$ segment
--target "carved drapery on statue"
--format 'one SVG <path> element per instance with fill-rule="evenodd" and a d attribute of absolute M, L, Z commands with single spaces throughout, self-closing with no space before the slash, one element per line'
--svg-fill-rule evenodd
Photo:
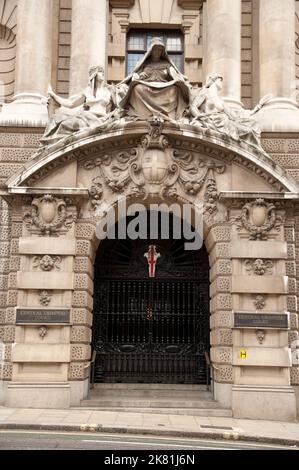
<path fill-rule="evenodd" d="M 42 145 L 47 146 L 61 140 L 67 137 L 72 136 L 86 130 L 92 135 L 121 127 L 128 122 L 138 120 L 161 119 L 172 122 L 177 126 L 192 126 L 203 134 L 209 132 L 219 134 L 224 138 L 246 143 L 260 152 L 264 152 L 261 146 L 259 126 L 254 116 L 269 99 L 269 95 L 263 98 L 253 111 L 247 110 L 237 110 L 229 108 L 219 96 L 222 87 L 223 77 L 217 74 L 210 75 L 204 87 L 200 89 L 192 87 L 189 81 L 177 68 L 168 55 L 165 46 L 160 39 L 154 39 L 149 49 L 132 74 L 116 85 L 105 84 L 103 67 L 96 66 L 90 67 L 89 85 L 82 94 L 68 99 L 57 96 L 50 88 L 49 93 L 49 115 L 51 119 L 43 137 L 41 141 Z"/>
<path fill-rule="evenodd" d="M 123 83 L 127 84 L 129 88 L 124 98 L 119 105 L 126 111 L 129 116 L 136 117 L 142 119 L 154 116 L 158 116 L 166 120 L 172 120 L 176 121 L 182 118 L 187 105 L 189 102 L 190 89 L 185 77 L 181 74 L 169 57 L 166 50 L 164 43 L 158 39 L 154 40 L 145 56 L 135 68 L 133 74 L 125 79 Z"/>

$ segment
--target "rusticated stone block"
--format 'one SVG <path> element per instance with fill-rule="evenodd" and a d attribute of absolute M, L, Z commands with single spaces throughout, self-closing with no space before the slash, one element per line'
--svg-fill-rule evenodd
<path fill-rule="evenodd" d="M 294 261 L 288 261 L 285 263 L 286 271 L 286 275 L 291 277 L 295 277 L 296 273 L 296 265 Z"/>
<path fill-rule="evenodd" d="M 41 138 L 43 133 L 43 130 L 40 131 L 42 132 L 36 133 L 24 134 L 23 137 L 23 143 L 24 147 L 30 147 L 34 149 L 38 147 L 39 147 Z"/>
<path fill-rule="evenodd" d="M 288 332 L 288 339 L 290 345 L 293 341 L 297 341 L 298 339 L 298 332 L 296 330 L 292 330 Z"/>
<path fill-rule="evenodd" d="M 88 345 L 91 341 L 91 330 L 89 327 L 85 326 L 73 326 L 71 329 L 71 343 L 88 343 Z"/>
<path fill-rule="evenodd" d="M 1 325 L 0 328 L 0 341 L 2 342 L 4 341 L 5 327 Z"/>
<path fill-rule="evenodd" d="M 290 373 L 291 385 L 299 385 L 299 366 L 294 366 L 290 369 Z"/>
<path fill-rule="evenodd" d="M 0 166 L 0 178 L 7 179 L 14 174 L 18 173 L 21 168 L 22 168 L 22 164 L 8 163 L 4 164 L 6 165 L 2 164 Z"/>
<path fill-rule="evenodd" d="M 91 258 L 92 258 L 93 254 L 93 250 L 91 242 L 87 240 L 77 240 L 76 245 L 76 256 L 87 256 Z"/>
<path fill-rule="evenodd" d="M 8 277 L 8 285 L 9 289 L 16 289 L 17 287 L 17 273 L 13 272 L 14 273 L 10 273 Z"/>
<path fill-rule="evenodd" d="M 232 301 L 231 294 L 216 294 L 211 300 L 210 305 L 211 309 L 211 313 L 213 313 L 217 311 L 218 310 L 231 310 L 232 308 Z"/>
<path fill-rule="evenodd" d="M 90 292 L 92 295 L 93 291 L 93 283 L 89 275 L 87 274 L 75 274 L 75 289 L 82 290 L 86 290 Z"/>
<path fill-rule="evenodd" d="M 6 362 L 2 365 L 2 376 L 4 381 L 8 381 L 12 380 L 12 363 Z"/>
<path fill-rule="evenodd" d="M 211 360 L 213 363 L 220 364 L 232 364 L 232 348 L 230 347 L 215 347 L 211 348 Z"/>
<path fill-rule="evenodd" d="M 0 309 L 0 325 L 3 325 L 5 323 L 6 313 L 5 309 Z"/>
<path fill-rule="evenodd" d="M 294 330 L 298 329 L 298 317 L 297 313 L 293 312 L 291 312 L 290 315 L 290 327 L 293 331 Z"/>
<path fill-rule="evenodd" d="M 296 294 L 297 290 L 296 280 L 297 279 L 289 277 L 291 278 L 288 279 L 288 293 L 291 294 Z"/>
<path fill-rule="evenodd" d="M 5 240 L 3 241 L 8 240 L 9 240 L 10 236 L 10 228 L 7 226 L 1 226 L 0 229 L 0 241 Z"/>
<path fill-rule="evenodd" d="M 26 162 L 30 159 L 32 154 L 32 150 L 30 149 L 14 148 L 1 148 L 0 151 L 0 163 L 4 162 L 25 163 Z"/>
<path fill-rule="evenodd" d="M 9 290 L 7 294 L 7 305 L 8 307 L 15 306 L 17 305 L 18 291 L 16 290 Z"/>
<path fill-rule="evenodd" d="M 6 275 L 0 275 L 0 290 L 6 290 L 8 287 L 8 276 Z"/>
<path fill-rule="evenodd" d="M 91 312 L 84 308 L 76 308 L 72 309 L 72 323 L 75 325 L 85 325 L 90 326 L 92 325 L 93 317 Z"/>
<path fill-rule="evenodd" d="M 233 381 L 233 366 L 225 365 L 227 366 L 221 365 L 217 365 L 215 369 L 214 370 L 214 380 L 219 383 L 232 383 Z"/>
<path fill-rule="evenodd" d="M 217 243 L 213 248 L 210 253 L 210 264 L 212 265 L 219 259 L 227 258 L 229 259 L 231 258 L 230 245 L 229 243 Z"/>
<path fill-rule="evenodd" d="M 12 345 L 10 344 L 6 344 L 5 347 L 5 354 L 4 358 L 6 362 L 11 362 L 12 349 Z"/>
<path fill-rule="evenodd" d="M 287 244 L 287 256 L 288 260 L 292 260 L 295 259 L 296 254 L 295 252 L 295 248 L 294 244 Z"/>
<path fill-rule="evenodd" d="M 296 312 L 297 310 L 297 297 L 294 295 L 288 295 L 287 298 L 287 310 L 290 311 Z"/>
<path fill-rule="evenodd" d="M 70 363 L 69 370 L 69 380 L 85 380 L 89 375 L 90 367 L 88 361 L 87 363 L 81 362 L 83 363 L 78 362 L 80 363 Z"/>
<path fill-rule="evenodd" d="M 11 240 L 10 253 L 13 255 L 15 255 L 19 254 L 19 239 L 13 239 Z"/>
<path fill-rule="evenodd" d="M 12 271 L 16 272 L 20 270 L 20 256 L 11 256 L 9 261 L 10 263 L 10 271 Z"/>
<path fill-rule="evenodd" d="M 82 308 L 87 308 L 92 311 L 93 305 L 93 299 L 91 295 L 86 291 L 75 291 L 73 294 L 73 307 L 77 308 L 84 307 Z"/>
<path fill-rule="evenodd" d="M 91 276 L 89 277 L 93 277 L 93 271 L 94 271 L 92 262 L 91 262 L 90 258 L 86 257 L 76 257 L 74 261 L 74 271 L 77 273 L 87 273 Z"/>
<path fill-rule="evenodd" d="M 91 345 L 74 344 L 72 345 L 71 346 L 71 360 L 72 362 L 81 361 L 89 361 L 91 358 Z"/>
<path fill-rule="evenodd" d="M 23 224 L 21 223 L 16 223 L 16 222 L 12 224 L 11 235 L 12 237 L 17 238 L 22 237 L 23 229 Z"/>
<path fill-rule="evenodd" d="M 6 343 L 13 343 L 15 340 L 15 326 L 11 325 L 9 325 L 4 327 L 4 337 L 3 342 Z"/>
<path fill-rule="evenodd" d="M 284 228 L 285 240 L 286 242 L 291 244 L 295 242 L 295 231 L 293 227 L 286 227 Z"/>
<path fill-rule="evenodd" d="M 217 312 L 210 316 L 210 325 L 211 329 L 220 328 L 232 328 L 233 324 L 232 312 L 230 311 L 217 311 Z"/>
<path fill-rule="evenodd" d="M 0 292 L 0 308 L 6 307 L 7 305 L 7 293 L 5 292 Z"/>
<path fill-rule="evenodd" d="M 211 331 L 210 336 L 211 341 L 211 345 L 216 346 L 232 346 L 233 341 L 232 336 L 232 330 L 230 329 L 222 329 L 218 328 L 220 329 L 215 329 Z"/>
<path fill-rule="evenodd" d="M 278 139 L 272 138 L 274 139 L 262 139 L 262 146 L 266 152 L 270 154 L 273 153 L 286 153 L 287 149 L 286 139 Z"/>
<path fill-rule="evenodd" d="M 228 259 L 220 259 L 222 260 L 217 260 L 212 267 L 210 271 L 210 280 L 213 281 L 217 276 L 230 275 L 232 274 L 232 264 L 230 260 Z"/>
<path fill-rule="evenodd" d="M 287 152 L 294 152 L 298 153 L 299 151 L 299 139 L 286 139 L 287 148 L 286 149 Z"/>
<path fill-rule="evenodd" d="M 6 321 L 5 323 L 9 325 L 14 325 L 16 322 L 16 312 L 15 308 L 10 307 L 12 308 L 6 308 Z"/>
<path fill-rule="evenodd" d="M 212 227 L 205 241 L 205 244 L 208 250 L 210 251 L 215 244 L 215 243 L 224 242 L 230 242 L 231 240 L 231 226 L 225 225 L 218 225 L 220 226 L 216 226 Z"/>
<path fill-rule="evenodd" d="M 7 274 L 9 271 L 9 259 L 1 258 L 0 259 L 0 272 L 4 274 Z"/>
<path fill-rule="evenodd" d="M 76 238 L 91 240 L 93 239 L 95 232 L 95 225 L 94 225 L 90 223 L 80 223 L 80 222 L 76 224 L 76 228 L 75 235 L 76 233 Z"/>
<path fill-rule="evenodd" d="M 3 257 L 9 257 L 10 253 L 10 242 L 3 242 L 3 240 L 0 244 L 0 256 Z"/>

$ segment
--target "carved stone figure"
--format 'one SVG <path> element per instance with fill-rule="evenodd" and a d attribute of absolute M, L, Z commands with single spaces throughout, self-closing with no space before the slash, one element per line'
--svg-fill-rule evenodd
<path fill-rule="evenodd" d="M 164 43 L 158 38 L 154 38 L 150 47 L 143 59 L 137 64 L 132 75 L 128 76 L 121 84 L 128 84 L 129 88 L 125 96 L 120 102 L 120 107 L 125 110 L 129 116 L 145 119 L 150 117 L 157 116 L 169 121 L 170 120 L 176 121 L 182 118 L 185 110 L 189 102 L 190 94 L 190 86 L 185 76 L 181 74 L 168 55 Z"/>
<path fill-rule="evenodd" d="M 95 128 L 106 122 L 110 116 L 111 111 L 116 108 L 117 94 L 122 89 L 115 90 L 113 86 L 105 83 L 104 78 L 104 68 L 100 66 L 91 66 L 89 72 L 89 84 L 82 94 L 77 95 L 67 99 L 57 96 L 50 87 L 48 93 L 49 99 L 48 104 L 49 116 L 51 119 L 43 137 L 42 136 L 41 142 L 44 146 L 55 142 L 66 136 L 87 128 Z"/>
<path fill-rule="evenodd" d="M 222 88 L 223 78 L 220 74 L 212 74 L 207 77 L 206 85 L 201 89 L 197 90 L 193 88 L 191 91 L 190 113 L 193 118 L 191 124 L 214 130 L 224 135 L 228 136 L 237 141 L 243 141 L 263 151 L 261 144 L 261 133 L 259 125 L 253 116 L 268 101 L 269 96 L 264 97 L 253 111 L 247 112 L 243 110 L 236 110 L 228 107 L 219 95 Z"/>

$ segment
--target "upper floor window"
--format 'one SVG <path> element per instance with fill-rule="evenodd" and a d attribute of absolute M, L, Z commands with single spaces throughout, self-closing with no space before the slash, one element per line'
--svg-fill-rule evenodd
<path fill-rule="evenodd" d="M 157 37 L 161 39 L 164 43 L 166 45 L 167 51 L 171 59 L 180 71 L 184 72 L 184 46 L 183 35 L 178 31 L 161 31 L 157 30 L 147 31 L 133 30 L 129 32 L 127 40 L 127 67 L 126 71 L 127 75 L 132 73 L 136 65 L 146 52 L 153 38 Z"/>

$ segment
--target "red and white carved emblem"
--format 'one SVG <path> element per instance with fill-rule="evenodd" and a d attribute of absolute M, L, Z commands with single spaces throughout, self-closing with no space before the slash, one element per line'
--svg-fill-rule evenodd
<path fill-rule="evenodd" d="M 156 246 L 154 245 L 150 245 L 149 248 L 148 252 L 143 255 L 147 258 L 147 259 L 149 267 L 149 277 L 154 279 L 156 270 L 156 265 L 158 258 L 162 257 L 161 256 L 156 250 Z"/>

